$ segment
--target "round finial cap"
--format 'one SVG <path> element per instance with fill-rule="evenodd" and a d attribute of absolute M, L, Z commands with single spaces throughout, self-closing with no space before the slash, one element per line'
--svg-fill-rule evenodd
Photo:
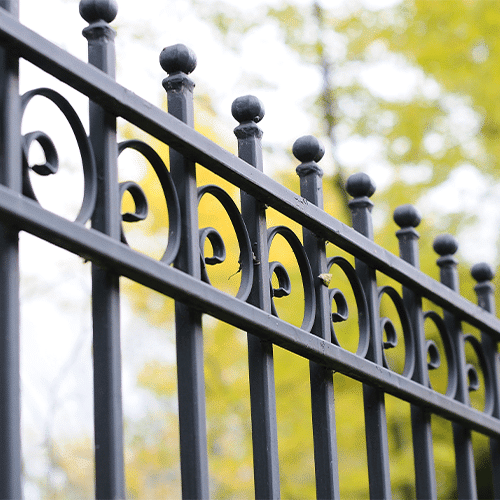
<path fill-rule="evenodd" d="M 256 97 L 252 95 L 247 95 L 236 98 L 233 102 L 231 108 L 231 112 L 234 118 L 240 123 L 249 122 L 253 122 L 257 123 L 261 121 L 265 113 L 264 107 L 261 101 Z"/>
<path fill-rule="evenodd" d="M 399 206 L 395 210 L 393 216 L 395 223 L 401 228 L 413 227 L 414 228 L 420 224 L 421 220 L 421 215 L 417 209 L 412 205 L 407 204 Z"/>
<path fill-rule="evenodd" d="M 370 176 L 365 173 L 356 173 L 349 177 L 346 183 L 346 189 L 349 194 L 354 198 L 361 197 L 370 197 L 375 193 L 376 187 Z"/>
<path fill-rule="evenodd" d="M 315 137 L 311 135 L 307 135 L 299 138 L 294 142 L 292 149 L 293 154 L 299 161 L 303 163 L 310 162 L 319 162 L 323 157 L 325 153 L 325 149 L 321 142 Z"/>
<path fill-rule="evenodd" d="M 440 256 L 451 255 L 455 254 L 458 249 L 458 243 L 456 239 L 452 235 L 448 234 L 443 234 L 436 237 L 433 244 L 434 251 Z"/>
<path fill-rule="evenodd" d="M 187 74 L 193 72 L 197 64 L 197 59 L 195 54 L 193 51 L 183 44 L 177 44 L 165 48 L 161 51 L 160 58 L 160 66 L 169 74 L 180 72 Z"/>
<path fill-rule="evenodd" d="M 79 11 L 82 18 L 90 24 L 102 20 L 108 23 L 112 22 L 116 17 L 118 10 L 118 5 L 116 0 L 80 0 Z"/>
<path fill-rule="evenodd" d="M 474 279 L 475 280 L 480 283 L 481 282 L 491 281 L 494 277 L 494 273 L 492 268 L 489 264 L 482 262 L 484 263 L 478 263 L 472 266 L 471 270 L 471 274 Z"/>

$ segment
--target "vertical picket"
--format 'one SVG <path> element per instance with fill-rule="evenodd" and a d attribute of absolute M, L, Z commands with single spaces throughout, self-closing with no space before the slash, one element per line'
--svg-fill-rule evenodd
<path fill-rule="evenodd" d="M 416 486 L 416 495 L 418 499 L 428 500 L 437 498 L 437 490 L 433 451 L 431 421 L 431 414 L 419 406 L 411 405 L 411 416 Z M 424 320 L 422 312 L 422 299 L 412 290 L 404 286 L 403 291 L 403 300 L 411 324 L 415 346 L 415 365 L 414 380 L 423 385 L 428 386 L 427 350 L 424 329 Z M 419 251 L 418 244 L 419 234 L 415 229 L 420 223 L 421 217 L 417 210 L 411 205 L 404 205 L 397 208 L 394 213 L 394 219 L 401 229 L 396 232 L 399 241 L 400 257 L 419 269 Z"/>
<path fill-rule="evenodd" d="M 458 423 L 452 423 L 455 453 L 458 499 L 477 499 L 477 493 L 471 430 Z M 455 399 L 464 404 L 469 405 L 468 383 L 466 369 L 464 340 L 459 319 L 448 311 L 444 311 L 444 320 L 452 340 L 457 362 L 457 388 Z M 459 285 L 457 267 L 457 262 L 454 256 L 458 248 L 458 244 L 453 236 L 444 233 L 436 238 L 433 245 L 435 251 L 440 257 L 436 260 L 440 270 L 440 279 L 443 284 L 455 291 L 459 292 Z"/>
<path fill-rule="evenodd" d="M 125 497 L 124 458 L 123 453 L 123 430 L 121 374 L 120 309 L 119 275 L 93 264 L 92 269 L 93 362 L 94 372 L 94 414 L 96 498 L 119 499 Z M 96 205 L 92 219 L 92 227 L 119 241 L 121 228 L 117 164 L 116 117 L 92 101 L 89 104 L 89 115 L 90 139 L 95 157 L 98 181 Z M 90 24 L 82 31 L 88 42 L 88 62 L 114 79 L 116 66 L 114 40 L 116 33 L 109 25 L 116 17 L 118 8 L 115 0 L 80 0 L 80 14 Z"/>
<path fill-rule="evenodd" d="M 365 427 L 368 463 L 370 497 L 374 499 L 390 499 L 391 493 L 387 425 L 384 394 L 379 388 L 364 384 L 363 388 L 365 419 Z M 373 240 L 373 227 L 371 215 L 373 204 L 369 198 L 375 193 L 375 186 L 368 174 L 361 173 L 350 176 L 346 184 L 346 190 L 353 198 L 349 203 L 352 215 L 353 228 L 371 240 Z M 379 303 L 375 270 L 357 258 L 355 264 L 356 270 L 365 292 L 369 310 L 371 338 L 367 358 L 381 366 L 383 362 L 382 353 L 382 335 L 379 318 Z"/>
<path fill-rule="evenodd" d="M 340 498 L 339 487 L 335 416 L 335 407 L 332 371 L 314 362 L 310 362 L 311 402 L 315 457 L 316 495 L 318 499 L 329 499 Z M 325 241 L 304 227 L 303 232 L 303 244 L 310 263 L 315 282 L 316 300 L 316 315 L 312 333 L 330 342 L 332 338 L 331 331 L 331 306 L 328 289 L 320 277 L 327 269 Z M 301 163 L 296 170 L 300 178 L 300 185 L 301 195 L 307 200 L 323 210 L 323 191 L 322 182 L 323 170 L 316 164 L 324 156 L 324 149 L 317 139 L 311 136 L 306 136 L 295 141 L 292 151 L 294 155 Z"/>
<path fill-rule="evenodd" d="M 492 416 L 497 419 L 500 418 L 500 376 L 498 368 L 498 343 L 490 334 L 481 333 L 481 342 L 490 372 L 490 383 L 492 387 L 492 392 L 490 396 L 493 400 L 493 407 Z M 477 296 L 478 305 L 489 312 L 495 315 L 495 306 L 494 287 L 491 282 L 494 277 L 493 269 L 487 263 L 480 263 L 475 265 L 471 269 L 471 274 L 477 283 L 474 288 Z M 500 499 L 500 439 L 491 437 L 490 440 L 490 454 L 493 485 L 493 499 Z"/>
<path fill-rule="evenodd" d="M 181 462 L 182 495 L 184 499 L 204 499 L 209 497 L 204 373 L 202 320 L 200 312 L 180 302 L 175 303 L 177 365 Z M 197 205 L 198 205 L 195 163 L 170 148 L 170 172 L 178 194 L 181 214 L 181 244 L 175 263 L 175 267 L 199 279 L 201 275 Z M 163 86 L 167 92 L 168 112 L 189 126 L 194 127 L 193 96 L 194 82 L 187 76 L 196 68 L 196 55 L 182 43 L 163 49 L 160 56 L 160 64 L 169 76 L 163 80 Z"/>
<path fill-rule="evenodd" d="M 271 343 L 261 340 L 248 331 L 248 348 L 253 450 L 255 497 L 261 499 L 276 499 L 280 497 L 280 486 L 274 374 L 273 347 Z M 267 312 L 271 312 L 270 278 L 269 273 L 266 217 L 264 204 L 244 192 L 241 192 L 241 203 L 242 215 L 248 230 L 254 256 L 254 283 L 248 302 Z M 236 99 L 232 105 L 232 115 L 239 123 L 234 132 L 238 140 L 238 156 L 260 171 L 263 170 L 261 141 L 262 131 L 257 125 L 264 116 L 263 104 L 255 96 L 244 96 Z"/>
<path fill-rule="evenodd" d="M 22 497 L 21 476 L 20 398 L 20 387 L 19 290 L 19 235 L 16 229 L 1 223 L 0 228 L 0 373 L 0 454 L 1 459 L 0 474 L 0 498 L 16 499 Z M 17 193 L 21 193 L 22 179 L 19 81 L 19 59 L 8 47 L 2 46 L 0 52 L 0 183 Z M 0 7 L 18 18 L 19 14 L 19 0 L 0 0 Z"/>

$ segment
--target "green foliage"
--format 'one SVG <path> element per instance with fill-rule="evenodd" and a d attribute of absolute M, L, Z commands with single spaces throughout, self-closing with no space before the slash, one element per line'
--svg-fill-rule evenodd
<path fill-rule="evenodd" d="M 311 110 L 318 117 L 318 132 L 333 144 L 333 152 L 341 177 L 357 167 L 337 151 L 347 140 L 355 140 L 358 148 L 365 148 L 370 140 L 381 145 L 377 158 L 367 161 L 367 169 L 375 171 L 381 165 L 390 172 L 390 180 L 373 196 L 377 244 L 397 254 L 396 225 L 389 220 L 395 207 L 404 203 L 418 203 L 427 191 L 442 184 L 456 167 L 469 162 L 491 177 L 500 154 L 498 136 L 500 129 L 500 81 L 496 70 L 500 56 L 496 34 L 500 26 L 500 16 L 494 2 L 475 0 L 438 1 L 413 0 L 379 11 L 364 10 L 356 2 L 336 11 L 285 4 L 243 17 L 236 8 L 220 3 L 207 5 L 197 1 L 193 4 L 234 51 L 238 49 L 240 40 L 257 26 L 271 22 L 280 32 L 284 43 L 306 63 L 322 69 L 333 68 Z M 246 334 L 207 317 L 205 321 L 205 370 L 211 494 L 217 498 L 245 498 L 253 495 L 253 481 Z M 138 384 L 156 396 L 160 410 L 149 412 L 141 421 L 127 423 L 127 484 L 131 498 L 163 498 L 180 496 L 175 364 L 151 360 L 140 373 Z M 275 347 L 275 368 L 279 448 L 283 497 L 300 499 L 315 497 L 308 362 Z M 347 498 L 369 498 L 361 384 L 340 374 L 334 374 L 341 496 Z M 387 422 L 390 435 L 391 480 L 395 498 L 415 498 L 409 404 L 387 396 Z M 417 74 L 418 83 L 412 95 L 390 97 L 371 87 L 362 71 L 388 60 L 396 61 Z M 455 495 L 454 452 L 449 422 L 433 416 L 434 449 L 439 498 L 451 498 Z M 439 218 L 439 229 L 430 217 L 420 225 L 422 255 L 420 266 L 425 273 L 438 279 L 436 256 L 431 250 L 432 239 L 440 231 L 456 232 L 463 219 L 462 213 Z M 272 250 L 289 271 L 295 296 L 276 300 L 278 311 L 286 320 L 300 326 L 302 317 L 300 276 L 287 247 L 278 243 Z M 153 294 L 134 284 L 126 286 L 136 311 L 146 315 L 151 322 L 168 330 L 173 328 L 172 301 L 155 298 L 158 306 L 151 308 Z M 200 227 L 213 226 L 222 234 L 230 257 L 238 254 L 234 232 L 217 204 L 204 206 L 200 213 Z M 333 176 L 324 176 L 325 210 L 341 220 L 347 220 L 344 196 Z M 239 280 L 235 258 L 208 271 L 214 285 L 234 295 Z M 350 318 L 345 324 L 336 325 L 341 346 L 355 352 L 358 339 L 355 303 L 349 298 Z M 200 127 L 204 134 L 220 143 L 215 116 L 205 100 Z M 162 210 L 138 231 L 154 239 L 165 232 Z M 161 197 L 154 185 L 154 176 L 148 171 L 142 182 L 152 207 Z M 447 367 L 444 359 L 441 368 L 430 376 L 434 389 L 444 393 Z M 238 199 L 235 189 L 199 168 L 199 185 L 215 181 Z M 269 208 L 268 226 L 285 223 L 301 234 L 301 228 Z M 484 438 L 475 441 L 478 470 L 487 470 Z M 463 294 L 471 298 L 472 281 L 465 266 L 459 266 Z M 298 177 L 279 172 L 280 181 L 298 193 Z M 478 122 L 459 126 L 453 113 L 458 108 Z M 397 359 L 404 350 L 400 331 L 398 352 L 389 361 L 396 371 L 402 369 Z M 342 276 L 334 276 L 330 287 L 339 287 L 348 294 L 348 285 Z M 484 402 L 484 391 L 471 399 L 479 409 Z M 389 304 L 382 303 L 383 315 L 396 317 Z M 168 149 L 155 143 L 156 150 L 167 161 Z M 427 336 L 440 343 L 437 333 L 428 324 Z M 340 250 L 328 244 L 328 255 L 343 254 Z M 380 284 L 390 283 L 400 291 L 401 287 L 380 275 Z M 425 302 L 425 309 L 436 307 Z"/>
<path fill-rule="evenodd" d="M 350 137 L 360 140 L 377 138 L 382 145 L 381 159 L 392 169 L 392 180 L 373 197 L 377 223 L 376 242 L 397 254 L 396 226 L 388 221 L 395 207 L 404 203 L 416 203 L 429 189 L 443 183 L 454 168 L 466 162 L 473 162 L 485 172 L 491 173 L 497 146 L 488 138 L 494 136 L 496 105 L 488 104 L 499 87 L 491 76 L 496 62 L 492 35 L 497 17 L 490 2 L 462 2 L 469 15 L 445 2 L 416 1 L 403 3 L 391 9 L 373 12 L 354 7 L 339 13 L 315 10 L 308 12 L 291 4 L 268 9 L 264 20 L 239 20 L 235 9 L 219 4 L 212 10 L 211 19 L 225 40 L 232 40 L 231 47 L 257 24 L 272 22 L 280 29 L 284 42 L 307 63 L 325 68 L 325 61 L 329 56 L 336 73 L 352 75 L 343 79 L 334 75 L 315 104 L 319 127 L 330 132 L 339 171 L 352 171 L 352 166 L 342 163 L 334 148 Z M 206 320 L 205 356 L 209 453 L 212 492 L 217 497 L 233 498 L 252 495 L 251 438 L 245 336 L 226 325 Z M 275 368 L 279 446 L 283 498 L 313 498 L 315 489 L 310 408 L 308 362 L 275 347 Z M 347 498 L 367 498 L 368 494 L 361 384 L 339 374 L 334 374 L 341 494 Z M 391 479 L 395 498 L 413 498 L 415 494 L 409 404 L 387 396 L 387 422 L 390 435 Z M 395 56 L 410 68 L 420 67 L 422 83 L 411 97 L 390 99 L 370 90 L 358 70 Z M 433 417 L 434 451 L 440 497 L 454 497 L 454 452 L 449 421 Z M 274 251 L 291 275 L 293 289 L 299 296 L 276 300 L 279 313 L 292 323 L 300 325 L 303 309 L 299 308 L 301 283 L 290 253 L 278 244 Z M 139 382 L 162 400 L 174 401 L 174 366 L 154 364 L 145 367 Z M 431 221 L 421 223 L 422 270 L 437 278 L 436 256 L 430 250 L 432 241 L 437 232 Z M 460 134 L 451 114 L 455 102 L 481 116 L 481 134 L 473 138 L 474 129 Z M 344 198 L 333 178 L 324 178 L 326 210 L 335 216 L 345 217 Z M 357 341 L 356 308 L 350 298 L 350 320 L 344 325 L 338 325 L 338 335 L 342 345 L 355 352 Z M 446 390 L 446 363 L 444 359 L 441 368 L 431 375 L 433 386 L 442 393 Z M 344 47 L 343 55 L 337 57 L 324 34 L 325 29 L 334 30 Z M 211 224 L 224 235 L 231 232 L 227 220 L 220 219 L 210 210 Z M 272 210 L 268 210 L 268 225 L 293 223 Z M 465 294 L 470 295 L 472 285 L 467 269 L 459 267 Z M 282 172 L 280 181 L 298 193 L 298 179 Z M 462 218 L 457 216 L 440 222 L 443 229 L 454 232 Z M 481 471 L 485 462 L 484 442 L 477 445 L 477 464 Z M 399 346 L 397 355 L 387 357 L 399 372 L 404 348 Z M 484 391 L 471 399 L 479 409 L 484 403 Z M 436 331 L 426 324 L 428 337 L 441 343 Z M 163 419 L 170 422 L 176 419 L 171 404 Z M 390 305 L 382 302 L 383 314 L 395 318 Z M 178 467 L 169 459 L 164 461 L 175 474 L 178 482 Z M 335 277 L 331 286 L 347 287 L 340 277 Z M 132 469 L 140 470 L 141 460 L 138 453 Z M 328 244 L 329 255 L 343 253 Z M 232 290 L 220 279 L 217 286 Z M 333 112 L 326 114 L 325 101 Z M 433 147 L 431 138 L 440 145 Z"/>

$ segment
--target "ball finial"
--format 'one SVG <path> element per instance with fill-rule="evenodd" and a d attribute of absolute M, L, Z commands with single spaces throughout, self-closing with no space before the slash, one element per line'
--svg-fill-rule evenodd
<path fill-rule="evenodd" d="M 494 278 L 494 273 L 492 268 L 489 264 L 482 262 L 484 263 L 478 263 L 472 266 L 471 271 L 472 276 L 478 283 L 490 281 Z"/>
<path fill-rule="evenodd" d="M 176 44 L 163 49 L 160 55 L 160 66 L 169 74 L 181 72 L 187 74 L 192 73 L 196 67 L 197 63 L 197 59 L 195 54 L 193 51 L 183 44 Z"/>
<path fill-rule="evenodd" d="M 455 254 L 458 249 L 458 243 L 456 239 L 450 234 L 443 234 L 436 237 L 433 244 L 433 248 L 436 253 L 441 256 L 451 255 Z"/>
<path fill-rule="evenodd" d="M 409 204 L 405 204 L 400 206 L 395 209 L 393 216 L 395 223 L 401 228 L 405 228 L 409 227 L 416 228 L 420 224 L 421 220 L 421 216 L 418 210 L 414 206 Z"/>
<path fill-rule="evenodd" d="M 375 193 L 376 187 L 370 176 L 365 173 L 356 173 L 349 177 L 346 183 L 346 190 L 351 196 L 355 198 L 360 197 L 370 197 Z"/>
<path fill-rule="evenodd" d="M 80 0 L 79 11 L 82 18 L 90 24 L 102 20 L 110 24 L 116 17 L 118 10 L 118 5 L 116 0 Z"/>
<path fill-rule="evenodd" d="M 292 151 L 294 155 L 299 161 L 303 163 L 310 162 L 319 162 L 323 157 L 325 153 L 325 148 L 317 138 L 311 135 L 307 135 L 299 138 L 293 143 Z"/>
<path fill-rule="evenodd" d="M 252 122 L 257 123 L 261 121 L 265 113 L 264 107 L 261 101 L 256 97 L 252 95 L 247 95 L 236 98 L 233 102 L 231 108 L 232 115 L 239 123 Z"/>

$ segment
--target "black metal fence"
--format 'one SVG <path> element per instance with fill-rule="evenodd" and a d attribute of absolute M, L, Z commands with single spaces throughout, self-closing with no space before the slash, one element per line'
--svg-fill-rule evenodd
<path fill-rule="evenodd" d="M 96 497 L 125 498 L 121 393 L 119 281 L 120 275 L 175 299 L 182 491 L 184 498 L 209 498 L 204 381 L 202 315 L 207 314 L 248 332 L 248 343 L 255 494 L 257 498 L 279 498 L 280 489 L 273 365 L 273 344 L 310 360 L 311 398 L 317 498 L 339 498 L 333 370 L 362 382 L 363 389 L 370 497 L 391 498 L 385 393 L 411 403 L 416 495 L 422 499 L 437 498 L 431 426 L 432 414 L 452 421 L 458 497 L 477 498 L 471 432 L 476 431 L 490 438 L 494 498 L 500 498 L 500 400 L 497 357 L 500 322 L 495 318 L 491 268 L 484 263 L 472 267 L 479 307 L 459 296 L 455 240 L 448 234 L 435 239 L 441 284 L 419 271 L 418 236 L 419 213 L 408 204 L 397 209 L 394 218 L 399 227 L 400 258 L 374 244 L 370 197 L 376 189 L 367 174 L 354 174 L 347 182 L 353 226 L 348 228 L 323 210 L 320 160 L 324 152 L 318 140 L 309 136 L 296 140 L 292 151 L 299 162 L 300 196 L 263 175 L 260 121 L 264 115 L 261 103 L 252 96 L 239 97 L 233 103 L 239 159 L 193 130 L 193 83 L 188 76 L 196 67 L 195 55 L 182 44 L 163 49 L 159 61 L 168 75 L 162 82 L 168 96 L 168 115 L 114 82 L 114 31 L 109 25 L 118 12 L 114 0 L 80 0 L 80 13 L 90 25 L 83 32 L 89 43 L 89 65 L 77 59 L 18 23 L 18 0 L 0 0 L 0 22 L 0 156 L 0 465 L 0 498 L 22 497 L 19 361 L 19 231 L 25 231 L 92 261 L 92 287 Z M 42 96 L 57 106 L 68 120 L 80 149 L 85 185 L 82 206 L 74 222 L 42 209 L 30 184 L 29 170 L 44 176 L 57 173 L 57 155 L 51 139 L 41 131 L 21 135 L 21 122 L 26 106 L 34 96 Z M 164 255 L 158 262 L 128 247 L 121 222 L 143 218 L 148 207 L 141 188 L 132 182 L 118 184 L 117 157 L 130 147 L 150 161 L 160 181 L 168 208 L 169 241 Z M 240 249 L 241 285 L 235 298 L 210 285 L 205 267 L 224 257 L 219 234 L 211 228 L 199 232 L 197 211 L 200 197 L 208 192 L 220 201 L 234 226 Z M 278 318 L 273 299 L 288 293 L 288 276 L 282 264 L 268 261 L 268 248 L 277 234 L 288 242 L 299 266 L 304 288 L 305 314 L 300 328 Z M 43 87 L 19 96 L 19 58 L 25 59 L 89 97 L 90 103 L 89 136 L 69 102 L 55 91 Z M 341 269 L 349 281 L 357 303 L 360 342 L 356 354 L 340 347 L 334 325 L 347 319 L 344 295 L 328 283 L 333 268 Z M 395 345 L 397 335 L 390 319 L 380 317 L 380 300 L 386 296 L 393 302 L 402 326 L 405 350 L 404 368 L 401 375 L 390 369 L 384 352 Z M 136 139 L 117 144 L 116 117 L 121 117 L 170 146 L 170 171 L 151 147 Z M 433 323 L 442 340 L 449 373 L 445 395 L 434 390 L 429 383 L 429 370 L 440 364 L 437 344 L 425 338 L 424 321 Z M 240 189 L 240 209 L 227 193 L 217 186 L 197 187 L 195 163 L 202 165 Z M 469 392 L 477 387 L 477 368 L 466 362 L 465 345 L 471 346 L 477 355 L 485 386 L 484 412 L 470 407 Z M 272 207 L 303 227 L 301 238 L 286 226 L 267 228 L 266 207 Z M 28 165 L 29 145 L 37 142 L 47 158 L 43 165 Z M 327 258 L 326 242 L 354 256 L 354 266 L 342 257 Z M 135 213 L 121 214 L 121 198 L 126 191 L 134 198 Z M 378 287 L 380 274 L 399 282 L 403 293 L 390 286 Z M 480 330 L 480 338 L 462 334 L 462 322 Z M 206 239 L 212 244 L 213 257 L 199 258 Z M 430 300 L 435 310 L 423 312 L 422 299 Z"/>

